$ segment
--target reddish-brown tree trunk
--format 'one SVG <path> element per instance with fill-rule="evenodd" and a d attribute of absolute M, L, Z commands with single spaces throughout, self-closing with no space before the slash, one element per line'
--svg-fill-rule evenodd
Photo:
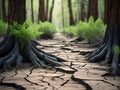
<path fill-rule="evenodd" d="M 62 16 L 62 26 L 64 29 L 64 4 L 63 0 L 61 0 L 62 4 L 61 6 Z"/>
<path fill-rule="evenodd" d="M 109 2 L 109 0 L 104 0 L 104 23 L 107 24 L 108 24 L 110 15 L 110 9 L 109 9 L 111 6 L 111 4 L 107 2 Z"/>
<path fill-rule="evenodd" d="M 69 23 L 70 25 L 74 25 L 75 24 L 73 16 L 72 7 L 72 5 L 71 0 L 68 0 L 68 4 L 69 14 Z"/>
<path fill-rule="evenodd" d="M 49 0 L 46 0 L 46 16 L 48 19 L 48 15 L 49 7 Z"/>
<path fill-rule="evenodd" d="M 5 0 L 2 0 L 2 11 L 3 21 L 6 22 L 7 21 L 6 8 L 5 4 Z"/>
<path fill-rule="evenodd" d="M 34 15 L 33 4 L 33 0 L 31 0 L 31 17 L 33 23 L 34 21 Z"/>
<path fill-rule="evenodd" d="M 52 0 L 52 5 L 50 11 L 49 23 L 50 22 L 52 22 L 52 16 L 54 5 L 54 0 Z"/>
<path fill-rule="evenodd" d="M 90 16 L 94 16 L 93 17 L 95 21 L 98 17 L 98 0 L 89 0 L 88 7 L 88 20 Z"/>
<path fill-rule="evenodd" d="M 102 65 L 109 64 L 111 65 L 111 71 L 112 75 L 120 75 L 120 49 L 119 50 L 120 44 L 120 19 L 119 20 L 120 16 L 120 0 L 106 0 L 106 13 L 105 11 L 106 19 L 107 27 L 105 37 L 103 41 L 99 47 L 91 54 L 88 57 L 88 61 L 93 62 L 100 62 L 100 60 Z"/>
<path fill-rule="evenodd" d="M 45 10 L 44 0 L 39 0 L 39 11 L 38 20 L 42 21 L 43 22 L 47 20 L 47 16 Z"/>
<path fill-rule="evenodd" d="M 81 2 L 81 12 L 79 16 L 81 17 L 79 19 L 83 21 L 85 21 L 85 7 L 84 2 Z"/>
<path fill-rule="evenodd" d="M 8 23 L 11 24 L 14 22 L 12 21 L 16 21 L 20 24 L 21 24 L 25 21 L 26 17 L 26 9 L 25 4 L 26 6 L 26 0 L 9 0 L 9 6 L 8 10 L 9 8 L 8 13 Z"/>

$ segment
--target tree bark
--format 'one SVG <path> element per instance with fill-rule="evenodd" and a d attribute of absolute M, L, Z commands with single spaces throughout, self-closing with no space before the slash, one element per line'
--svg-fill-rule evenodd
<path fill-rule="evenodd" d="M 46 0 L 46 16 L 48 19 L 48 15 L 49 7 L 49 0 Z"/>
<path fill-rule="evenodd" d="M 88 7 L 88 20 L 90 16 L 94 16 L 93 17 L 95 21 L 98 17 L 98 0 L 89 0 Z"/>
<path fill-rule="evenodd" d="M 8 22 L 10 25 L 13 24 L 13 21 L 17 21 L 20 25 L 21 24 L 25 21 L 26 17 L 26 12 L 25 8 L 26 10 L 25 4 L 26 6 L 26 1 L 24 0 L 9 0 L 9 6 L 8 10 L 9 8 L 8 13 Z"/>
<path fill-rule="evenodd" d="M 39 0 L 39 11 L 38 20 L 42 21 L 43 22 L 47 20 L 47 16 L 45 10 L 44 0 Z"/>
<path fill-rule="evenodd" d="M 118 0 L 106 0 L 107 5 L 106 9 L 107 7 L 107 13 L 106 11 L 107 15 L 106 13 L 107 17 L 107 22 L 106 20 L 107 26 L 106 33 L 103 41 L 99 47 L 92 53 L 88 56 L 88 61 L 91 62 L 101 62 L 102 65 L 109 64 L 111 65 L 111 71 L 112 75 L 120 75 L 120 61 L 119 59 L 120 55 L 119 48 L 116 50 L 118 50 L 116 54 L 116 51 L 114 50 L 116 46 L 117 47 L 120 47 L 120 41 L 119 43 L 120 37 L 120 19 L 119 21 L 120 15 L 120 1 Z"/>
<path fill-rule="evenodd" d="M 108 9 L 112 6 L 110 5 L 112 4 L 108 3 L 108 0 L 104 0 L 104 23 L 106 24 L 111 21 L 109 21 L 110 13 L 110 9 Z M 109 17 L 108 18 L 108 16 L 109 16 Z"/>
<path fill-rule="evenodd" d="M 33 0 L 31 0 L 31 17 L 33 23 L 34 21 L 34 15 L 33 4 Z"/>
<path fill-rule="evenodd" d="M 52 16 L 54 5 L 54 0 L 52 0 L 52 5 L 50 11 L 49 23 L 50 22 L 52 22 Z"/>
<path fill-rule="evenodd" d="M 2 0 L 2 11 L 3 21 L 6 22 L 7 20 L 6 9 L 5 0 Z"/>
<path fill-rule="evenodd" d="M 75 24 L 73 16 L 72 7 L 72 5 L 71 0 L 68 0 L 68 4 L 69 14 L 69 23 L 70 25 L 74 25 Z"/>
<path fill-rule="evenodd" d="M 81 17 L 79 19 L 83 21 L 85 21 L 85 6 L 83 0 L 81 3 L 81 12 L 79 16 Z"/>
<path fill-rule="evenodd" d="M 62 26 L 64 29 L 64 4 L 63 0 L 60 2 L 62 2 L 61 7 L 62 11 L 61 9 L 62 13 Z"/>
<path fill-rule="evenodd" d="M 0 11 L 2 11 L 2 0 L 0 0 Z M 0 12 L 0 19 L 2 19 L 2 12 Z"/>

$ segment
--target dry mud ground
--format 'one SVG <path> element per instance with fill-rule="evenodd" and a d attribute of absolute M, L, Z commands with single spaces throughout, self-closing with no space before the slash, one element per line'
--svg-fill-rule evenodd
<path fill-rule="evenodd" d="M 120 90 L 120 77 L 113 77 L 109 75 L 105 74 L 108 72 L 109 67 L 107 66 L 100 66 L 99 64 L 95 63 L 87 63 L 89 62 L 85 61 L 85 57 L 83 54 L 90 52 L 96 48 L 90 48 L 89 45 L 84 42 L 84 41 L 76 43 L 74 42 L 69 43 L 72 39 L 67 38 L 62 35 L 58 33 L 57 33 L 54 38 L 53 40 L 43 40 L 39 41 L 41 45 L 37 46 L 44 51 L 55 55 L 64 59 L 68 61 L 69 62 L 63 62 L 67 65 L 65 66 L 55 67 L 53 68 L 49 66 L 46 68 L 40 68 L 30 67 L 29 64 L 25 64 L 23 68 L 21 69 L 14 69 L 10 71 L 2 72 L 0 72 L 0 78 L 3 83 L 0 85 L 0 90 L 104 90 Z"/>

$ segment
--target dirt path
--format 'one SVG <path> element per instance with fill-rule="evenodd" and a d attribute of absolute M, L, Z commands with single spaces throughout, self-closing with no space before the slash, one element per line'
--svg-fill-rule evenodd
<path fill-rule="evenodd" d="M 90 48 L 88 44 L 85 44 L 85 42 L 73 43 L 68 43 L 73 39 L 69 39 L 58 33 L 57 33 L 54 38 L 53 40 L 41 40 L 40 42 L 41 44 L 42 45 L 37 47 L 47 52 L 55 55 L 62 58 L 66 59 L 69 62 L 63 62 L 68 65 L 66 66 L 51 68 L 52 67 L 44 68 L 40 68 L 28 67 L 28 65 L 24 66 L 24 68 L 22 69 L 15 69 L 11 71 L 7 72 L 1 72 L 0 74 L 0 78 L 2 81 L 2 82 L 11 84 L 13 85 L 3 86 L 5 85 L 0 86 L 0 90 L 25 90 L 24 88 L 26 88 L 26 90 L 103 90 L 120 90 L 120 78 L 118 77 L 113 78 L 113 77 L 104 75 L 107 73 L 109 67 L 105 66 L 101 66 L 98 64 L 89 63 L 85 61 L 85 57 L 82 55 L 80 54 L 85 54 L 88 52 L 92 51 L 94 48 Z"/>

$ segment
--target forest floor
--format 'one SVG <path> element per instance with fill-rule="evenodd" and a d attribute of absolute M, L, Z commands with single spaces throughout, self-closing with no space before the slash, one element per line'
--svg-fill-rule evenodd
<path fill-rule="evenodd" d="M 30 67 L 29 64 L 25 64 L 23 68 L 21 69 L 12 69 L 14 70 L 4 72 L 0 72 L 0 78 L 3 83 L 9 83 L 8 86 L 5 86 L 4 84 L 0 86 L 0 90 L 22 90 L 19 85 L 20 85 L 28 90 L 104 90 L 120 90 L 120 77 L 113 77 L 108 74 L 107 75 L 109 67 L 107 66 L 101 66 L 97 63 L 89 63 L 86 61 L 85 60 L 85 54 L 95 49 L 95 48 L 92 47 L 84 41 L 79 42 L 75 43 L 76 42 L 70 42 L 75 38 L 67 38 L 59 33 L 56 33 L 54 39 L 52 40 L 41 40 L 39 41 L 41 45 L 37 46 L 39 48 L 46 52 L 53 54 L 64 59 L 68 61 L 69 62 L 62 62 L 66 64 L 66 66 L 61 66 L 53 68 L 49 67 L 49 66 L 46 68 L 40 68 Z"/>

